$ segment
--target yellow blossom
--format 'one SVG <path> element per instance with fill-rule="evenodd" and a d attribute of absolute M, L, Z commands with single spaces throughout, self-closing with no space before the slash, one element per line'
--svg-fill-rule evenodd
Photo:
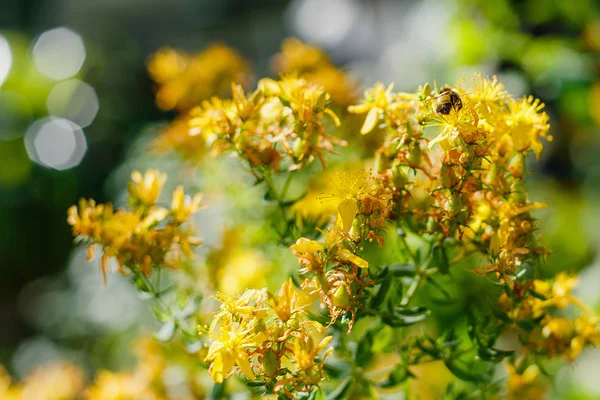
<path fill-rule="evenodd" d="M 97 374 L 94 384 L 87 389 L 85 397 L 86 400 L 163 400 L 163 397 L 154 392 L 149 386 L 150 383 L 146 377 L 139 374 L 123 372 L 117 373 L 106 371 L 102 371 Z"/>
<path fill-rule="evenodd" d="M 316 346 L 311 335 L 307 334 L 297 338 L 294 342 L 294 358 L 298 366 L 302 370 L 310 370 L 315 364 L 315 359 L 321 350 L 322 350 L 330 343 L 333 338 L 332 336 L 328 336 L 322 339 Z M 324 363 L 325 359 L 334 349 L 330 348 L 323 359 L 322 363 Z"/>
<path fill-rule="evenodd" d="M 183 186 L 178 186 L 173 193 L 172 197 L 171 208 L 171 212 L 174 218 L 177 223 L 183 223 L 188 219 L 190 215 L 195 213 L 203 207 L 200 204 L 202 197 L 201 193 L 196 194 L 193 198 L 184 194 Z"/>
<path fill-rule="evenodd" d="M 585 314 L 582 314 L 576 319 L 574 324 L 575 332 L 575 336 L 571 341 L 570 345 L 571 355 L 570 353 L 571 358 L 577 357 L 583 350 L 585 346 L 590 344 L 594 346 L 600 345 L 600 324 L 599 326 L 600 317 L 597 316 L 591 317 Z"/>
<path fill-rule="evenodd" d="M 305 308 L 311 304 L 313 299 L 307 292 L 296 288 L 291 278 L 284 283 L 276 294 L 277 295 L 269 295 L 269 304 L 277 316 L 281 321 L 286 322 L 291 318 L 297 314 L 302 314 Z"/>
<path fill-rule="evenodd" d="M 157 170 L 147 170 L 143 176 L 139 171 L 134 171 L 131 175 L 131 181 L 128 186 L 129 193 L 132 199 L 148 206 L 150 206 L 154 204 L 158 198 L 165 182 L 167 178 L 166 174 L 161 173 Z"/>
<path fill-rule="evenodd" d="M 538 99 L 536 99 L 531 96 L 516 100 L 508 101 L 509 113 L 506 120 L 506 124 L 509 130 L 513 145 L 517 151 L 522 151 L 531 149 L 539 159 L 543 146 L 539 138 L 545 138 L 552 141 L 552 137 L 547 135 L 550 127 L 548 123 L 549 117 L 547 113 L 540 111 L 544 108 L 544 104 Z"/>
<path fill-rule="evenodd" d="M 211 345 L 204 361 L 212 361 L 210 371 L 211 377 L 215 382 L 220 383 L 230 374 L 233 367 L 237 365 L 244 374 L 252 380 L 257 379 L 250 364 L 250 357 L 248 352 L 251 348 L 255 348 L 268 339 L 264 332 L 255 333 L 249 324 L 244 325 L 242 324 L 232 323 L 232 324 L 219 328 L 218 333 L 213 332 L 213 336 L 215 340 Z"/>
<path fill-rule="evenodd" d="M 148 62 L 148 69 L 150 76 L 157 84 L 156 102 L 159 108 L 166 110 L 176 109 L 186 112 L 201 101 L 217 95 L 229 95 L 232 81 L 241 84 L 248 83 L 250 75 L 248 62 L 234 50 L 221 44 L 213 44 L 201 52 L 193 54 L 166 48 L 161 49 L 151 56 Z"/>
<path fill-rule="evenodd" d="M 377 82 L 374 88 L 366 90 L 364 96 L 365 98 L 363 103 L 359 105 L 353 105 L 348 107 L 348 112 L 359 114 L 368 113 L 363 124 L 360 132 L 364 135 L 369 133 L 376 127 L 378 122 L 392 101 L 392 94 L 393 84 L 389 84 L 386 88 L 381 82 Z"/>
<path fill-rule="evenodd" d="M 215 298 L 222 303 L 220 307 L 220 311 L 214 316 L 209 330 L 214 331 L 221 319 L 225 319 L 225 323 L 233 316 L 241 316 L 255 318 L 261 318 L 267 315 L 267 309 L 262 305 L 266 298 L 266 289 L 262 289 L 258 290 L 247 290 L 240 296 L 229 296 L 219 293 L 215 293 Z"/>

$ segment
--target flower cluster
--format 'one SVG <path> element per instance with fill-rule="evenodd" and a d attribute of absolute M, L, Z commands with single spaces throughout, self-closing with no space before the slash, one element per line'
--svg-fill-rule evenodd
<path fill-rule="evenodd" d="M 291 170 L 299 169 L 317 157 L 325 165 L 324 153 L 334 153 L 334 144 L 345 145 L 343 141 L 327 133 L 325 117 L 329 117 L 334 124 L 339 124 L 337 117 L 328 107 L 329 95 L 320 87 L 300 78 L 286 77 L 279 81 L 264 79 L 259 82 L 257 90 L 246 96 L 241 86 L 233 85 L 233 100 L 214 99 L 205 102 L 191 111 L 190 136 L 201 135 L 215 154 L 233 150 L 253 168 L 264 166 L 274 171 L 279 170 L 282 162 L 287 159 L 287 167 Z"/>
<path fill-rule="evenodd" d="M 302 42 L 295 38 L 286 38 L 282 44 L 281 51 L 274 58 L 275 69 L 278 74 L 287 74 L 294 73 L 310 82 L 321 86 L 330 94 L 332 102 L 341 106 L 346 106 L 350 104 L 355 100 L 356 86 L 355 82 L 344 72 L 333 65 L 327 54 L 317 47 Z"/>
<path fill-rule="evenodd" d="M 496 366 L 503 362 L 508 369 L 507 396 L 541 396 L 540 374 L 544 362 L 558 355 L 571 362 L 585 347 L 600 344 L 599 318 L 570 292 L 576 280 L 563 274 L 542 282 L 541 266 L 548 252 L 538 241 L 533 213 L 546 204 L 529 201 L 525 182 L 527 158 L 539 157 L 546 141 L 550 141 L 548 117 L 540 101 L 531 97 L 512 98 L 498 79 L 478 75 L 438 89 L 426 84 L 411 93 L 394 92 L 393 86 L 380 83 L 366 90 L 362 101 L 354 102 L 353 83 L 318 49 L 289 38 L 275 58 L 276 69 L 284 75 L 278 80 L 262 79 L 251 93 L 236 82 L 223 98 L 221 84 L 237 81 L 234 73 L 225 73 L 223 80 L 211 79 L 212 86 L 201 83 L 189 58 L 164 49 L 149 63 L 153 79 L 159 83 L 163 108 L 175 108 L 184 112 L 159 139 L 164 147 L 178 149 L 187 160 L 202 157 L 204 147 L 216 154 L 233 153 L 248 166 L 258 190 L 267 189 L 252 205 L 267 204 L 264 216 L 237 221 L 224 229 L 222 244 L 173 274 L 175 284 L 162 292 L 157 274 L 155 290 L 147 279 L 154 267 L 176 267 L 182 252 L 191 255 L 191 247 L 199 243 L 189 228 L 190 216 L 200 208 L 200 196 L 186 197 L 181 186 L 174 191 L 170 209 L 157 205 L 166 176 L 156 171 L 133 174 L 129 189 L 129 208 L 117 210 L 85 200 L 68 211 L 74 234 L 103 247 L 103 271 L 110 256 L 136 275 L 138 288 L 153 293 L 155 314 L 163 324 L 156 338 L 190 351 L 173 350 L 193 373 L 206 367 L 214 383 L 214 397 L 243 390 L 224 383 L 235 375 L 256 395 L 318 399 L 329 389 L 335 398 L 374 398 L 389 390 L 408 391 L 405 381 L 417 381 L 425 363 L 437 362 L 447 376 L 447 398 L 480 398 L 497 393 Z M 143 391 L 155 385 L 136 386 L 137 374 L 107 374 L 102 374 L 88 393 L 102 393 L 108 386 L 141 392 L 131 396 L 155 398 Z M 363 136 L 376 146 L 351 146 L 337 159 L 335 146 L 347 144 L 332 133 L 335 124 L 336 134 L 358 144 Z M 496 344 L 502 336 L 515 331 L 522 345 L 500 350 Z M 363 119 L 361 127 L 340 123 L 337 117 Z M 324 171 L 315 179 L 311 161 L 320 160 Z M 237 64 L 223 56 L 224 71 Z M 208 175 L 221 164 L 217 161 L 202 173 Z M 251 224 L 252 239 L 240 233 Z M 331 107 L 347 107 L 347 112 L 333 112 Z M 447 319 L 444 307 L 458 313 Z M 278 292 L 267 291 L 284 280 Z M 217 291 L 208 301 L 204 291 Z"/>
<path fill-rule="evenodd" d="M 391 85 L 387 87 L 379 84 L 365 92 L 363 104 L 349 107 L 351 112 L 367 114 L 361 133 L 366 134 L 377 128 L 385 130 L 385 141 L 376 153 L 375 166 L 381 183 L 392 190 L 396 201 L 394 212 L 406 219 L 413 231 L 437 235 L 441 238 L 457 238 L 461 240 L 461 254 L 468 254 L 475 251 L 488 257 L 489 262 L 481 273 L 495 272 L 510 281 L 509 275 L 515 275 L 518 267 L 545 254 L 545 249 L 536 244 L 534 235 L 535 223 L 529 212 L 545 204 L 529 202 L 524 184 L 525 158 L 528 152 L 540 153 L 542 146 L 540 138 L 548 138 L 548 114 L 541 112 L 543 104 L 532 98 L 513 99 L 495 77 L 490 79 L 477 76 L 471 80 L 459 82 L 454 88 L 444 88 L 435 91 L 427 84 L 416 93 L 393 93 Z M 437 136 L 430 141 L 426 134 L 429 127 L 438 128 Z"/>
<path fill-rule="evenodd" d="M 196 54 L 192 54 L 168 48 L 161 49 L 151 56 L 148 61 L 148 71 L 151 78 L 157 85 L 156 102 L 159 108 L 166 110 L 176 109 L 180 111 L 189 110 L 201 101 L 216 95 L 223 96 L 230 94 L 231 82 L 236 82 L 243 85 L 248 84 L 250 78 L 249 63 L 239 54 L 235 50 L 220 44 L 215 44 Z"/>
<path fill-rule="evenodd" d="M 521 296 L 510 299 L 506 294 L 500 299 L 501 307 L 508 307 L 508 321 L 519 330 L 521 339 L 525 346 L 525 350 L 530 353 L 542 354 L 549 357 L 560 355 L 572 360 L 579 355 L 586 346 L 600 344 L 600 317 L 593 314 L 590 308 L 570 293 L 577 283 L 577 278 L 560 273 L 556 278 L 548 281 L 536 280 L 528 287 L 520 288 Z M 562 310 L 570 307 L 579 310 L 577 318 L 572 318 L 570 314 L 558 314 Z"/>
<path fill-rule="evenodd" d="M 334 350 L 330 348 L 321 355 L 322 351 L 331 340 L 331 336 L 325 337 L 316 345 L 315 340 L 323 329 L 321 325 L 307 319 L 306 309 L 312 304 L 312 298 L 307 293 L 296 288 L 290 279 L 281 286 L 278 292 L 273 294 L 264 290 L 247 290 L 240 296 L 227 296 L 219 293 L 215 297 L 221 304 L 219 312 L 215 314 L 208 329 L 199 327 L 200 333 L 207 332 L 211 341 L 205 361 L 210 363 L 209 372 L 215 382 L 221 382 L 238 370 L 252 381 L 252 386 L 265 386 L 292 399 L 296 397 L 291 393 L 311 392 L 324 378 L 324 364 L 327 356 Z"/>
<path fill-rule="evenodd" d="M 44 400 L 74 400 L 78 398 L 84 387 L 84 375 L 82 370 L 75 365 L 67 362 L 56 363 L 39 366 L 20 383 L 13 383 L 10 377 L 2 367 L 0 367 L 0 398 L 7 400 L 39 399 Z"/>
<path fill-rule="evenodd" d="M 102 270 L 105 280 L 108 269 L 108 258 L 115 258 L 122 273 L 125 267 L 134 272 L 140 272 L 149 276 L 153 268 L 163 266 L 175 268 L 184 254 L 189 257 L 193 256 L 192 247 L 199 245 L 200 241 L 186 225 L 191 215 L 199 210 L 202 196 L 198 194 L 192 198 L 184 194 L 183 187 L 179 186 L 173 193 L 170 208 L 161 207 L 157 203 L 167 176 L 156 170 L 149 170 L 144 175 L 136 171 L 132 173 L 129 188 L 129 201 L 130 209 L 122 209 L 114 210 L 111 204 L 96 204 L 94 200 L 80 200 L 79 206 L 72 206 L 68 212 L 68 223 L 72 226 L 73 234 L 90 243 L 88 253 L 91 258 L 95 244 L 101 246 L 103 251 L 102 262 Z"/>

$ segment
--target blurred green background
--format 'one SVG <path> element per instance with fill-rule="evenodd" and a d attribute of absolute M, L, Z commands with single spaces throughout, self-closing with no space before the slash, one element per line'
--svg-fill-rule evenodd
<path fill-rule="evenodd" d="M 544 101 L 551 118 L 553 140 L 539 161 L 531 160 L 535 175 L 530 177 L 533 199 L 550 203 L 550 207 L 540 213 L 544 241 L 553 252 L 543 273 L 550 276 L 560 270 L 583 271 L 579 295 L 597 307 L 600 303 L 600 265 L 595 250 L 600 241 L 600 45 L 600 3 L 593 0 L 434 0 L 422 1 L 364 0 L 171 0 L 97 0 L 90 2 L 67 0 L 3 0 L 0 21 L 0 362 L 21 377 L 39 362 L 69 357 L 93 370 L 100 367 L 120 368 L 129 339 L 153 319 L 127 283 L 115 277 L 103 288 L 96 266 L 86 263 L 82 251 L 74 250 L 65 210 L 80 197 L 92 197 L 99 201 L 119 201 L 129 172 L 134 168 L 156 167 L 168 170 L 178 168 L 175 160 L 148 158 L 145 143 L 152 137 L 154 124 L 174 117 L 155 108 L 153 88 L 144 66 L 148 55 L 165 45 L 195 52 L 216 40 L 234 47 L 252 61 L 255 78 L 270 75 L 270 61 L 284 37 L 293 36 L 325 48 L 335 62 L 349 71 L 365 87 L 377 81 L 396 82 L 396 90 L 413 90 L 423 82 L 451 83 L 472 73 L 497 74 L 512 95 L 533 94 Z M 599 398 L 600 383 L 592 378 L 600 362 L 598 350 L 585 353 L 574 368 L 567 369 L 554 387 L 558 398 Z M 210 240 L 210 228 L 202 232 Z"/>

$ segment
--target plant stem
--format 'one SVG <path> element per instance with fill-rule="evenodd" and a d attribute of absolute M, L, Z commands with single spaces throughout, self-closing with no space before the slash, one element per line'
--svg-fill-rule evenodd
<path fill-rule="evenodd" d="M 428 268 L 433 258 L 432 251 L 426 261 L 422 264 L 416 264 L 416 274 L 408 289 L 406 293 L 403 297 L 400 304 L 401 307 L 406 307 L 410 302 L 414 296 L 424 277 L 426 277 Z"/>

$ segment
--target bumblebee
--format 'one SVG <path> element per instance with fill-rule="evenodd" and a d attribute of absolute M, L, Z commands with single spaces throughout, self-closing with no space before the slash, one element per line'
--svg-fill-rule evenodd
<path fill-rule="evenodd" d="M 441 88 L 439 94 L 435 99 L 435 109 L 436 113 L 443 115 L 449 115 L 451 111 L 458 112 L 463 106 L 461 98 L 457 90 L 449 87 Z"/>

